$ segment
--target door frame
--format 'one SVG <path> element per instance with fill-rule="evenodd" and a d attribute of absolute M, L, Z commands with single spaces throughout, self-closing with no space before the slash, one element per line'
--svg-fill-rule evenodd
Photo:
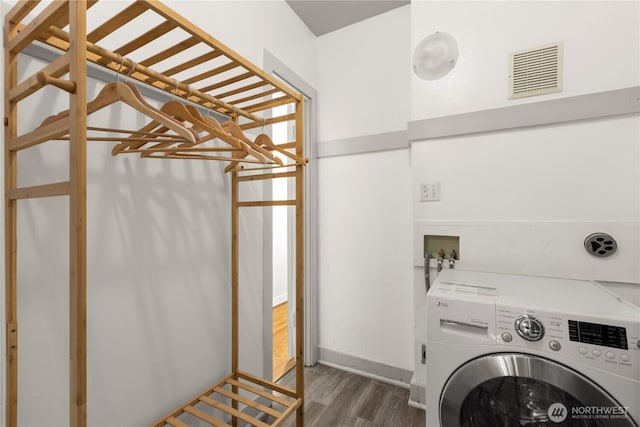
<path fill-rule="evenodd" d="M 318 234 L 317 229 L 318 217 L 317 188 L 318 184 L 317 171 L 317 91 L 308 83 L 265 48 L 263 54 L 263 69 L 266 73 L 276 75 L 304 95 L 305 99 L 304 111 L 305 115 L 305 154 L 309 159 L 309 163 L 306 167 L 304 220 L 305 224 L 305 289 L 304 362 L 305 366 L 314 366 L 318 360 L 318 293 L 317 289 L 318 277 Z M 264 265 L 265 269 L 263 343 L 265 349 L 272 348 L 273 343 L 272 332 L 272 296 L 273 284 L 271 279 L 272 251 L 272 233 L 269 227 L 265 227 L 264 240 Z M 272 372 L 272 352 L 265 350 L 265 356 L 264 373 Z M 264 209 L 264 224 L 270 224 L 272 220 L 272 215 L 269 209 Z M 270 187 L 263 191 L 272 191 Z"/>

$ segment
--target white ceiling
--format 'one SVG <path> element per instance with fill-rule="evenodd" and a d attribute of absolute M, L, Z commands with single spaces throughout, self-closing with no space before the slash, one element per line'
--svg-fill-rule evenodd
<path fill-rule="evenodd" d="M 410 0 L 285 0 L 289 5 L 315 35 L 319 36 L 383 13 L 398 7 L 410 4 Z"/>

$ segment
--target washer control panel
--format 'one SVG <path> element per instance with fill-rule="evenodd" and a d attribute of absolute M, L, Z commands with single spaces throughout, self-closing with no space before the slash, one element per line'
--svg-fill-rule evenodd
<path fill-rule="evenodd" d="M 546 352 L 575 360 L 614 373 L 640 381 L 640 324 L 637 322 L 606 320 L 579 317 L 568 314 L 563 314 L 496 305 L 496 343 L 507 348 L 529 349 Z"/>
<path fill-rule="evenodd" d="M 569 336 L 570 340 L 572 341 L 620 349 L 628 349 L 627 334 L 626 328 L 612 325 L 574 320 L 568 320 Z"/>

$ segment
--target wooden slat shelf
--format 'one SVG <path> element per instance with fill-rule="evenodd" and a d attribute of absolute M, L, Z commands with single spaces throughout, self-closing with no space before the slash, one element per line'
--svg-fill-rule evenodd
<path fill-rule="evenodd" d="M 69 10 L 66 4 L 62 2 L 52 2 L 41 14 L 22 29 L 18 35 L 10 40 L 7 44 L 7 49 L 12 53 L 18 53 L 21 51 L 33 41 L 38 38 L 42 31 L 46 30 L 58 20 L 61 19 L 68 21 L 68 16 Z"/>
<path fill-rule="evenodd" d="M 258 427 L 274 427 L 279 425 L 302 404 L 302 400 L 294 391 L 243 372 L 230 375 L 225 379 L 175 410 L 162 419 L 152 424 L 151 427 L 164 427 L 168 426 L 181 427 L 189 426 L 189 415 L 217 427 L 231 427 L 233 416 L 250 425 Z M 259 399 L 266 400 L 266 404 L 260 403 Z"/>
<path fill-rule="evenodd" d="M 195 102 L 229 117 L 240 116 L 261 127 L 266 121 L 259 117 L 233 105 L 222 101 L 207 92 L 224 87 L 254 76 L 251 72 L 247 72 L 201 89 L 191 87 L 162 73 L 156 72 L 114 52 L 87 41 L 87 60 L 116 72 L 133 67 L 134 71 L 128 76 L 132 79 L 147 84 L 180 98 L 190 97 Z M 41 38 L 40 41 L 66 51 L 70 46 L 68 34 L 58 28 L 50 27 L 46 37 Z M 211 52 L 211 55 L 220 56 L 217 52 Z M 271 123 L 284 120 L 276 120 Z"/>
<path fill-rule="evenodd" d="M 87 41 L 94 43 L 98 42 L 141 14 L 147 9 L 147 5 L 143 2 L 135 2 L 117 14 L 107 20 L 103 20 L 103 24 L 87 34 Z"/>
<path fill-rule="evenodd" d="M 199 41 L 196 37 L 192 36 L 174 45 L 169 48 L 154 55 L 140 62 L 140 64 L 146 67 L 149 67 L 168 58 L 175 55 L 196 45 Z"/>
<path fill-rule="evenodd" d="M 102 16 L 96 0 L 58 0 L 48 3 L 37 16 L 27 19 L 41 0 L 20 0 L 5 14 L 4 39 L 5 270 L 6 330 L 5 421 L 0 423 L 9 427 L 18 427 L 18 206 L 26 198 L 69 196 L 69 427 L 87 427 L 87 222 L 87 143 L 96 140 L 114 143 L 112 154 L 135 153 L 145 158 L 212 160 L 225 162 L 231 177 L 231 320 L 231 375 L 158 421 L 153 426 L 189 427 L 195 422 L 224 427 L 247 423 L 256 427 L 277 426 L 294 413 L 297 427 L 304 426 L 304 250 L 304 167 L 308 161 L 304 155 L 304 97 L 276 77 L 265 72 L 222 43 L 157 0 L 137 0 L 121 6 L 109 16 Z M 292 390 L 239 370 L 240 274 L 240 209 L 271 206 L 295 206 L 296 325 L 296 389 Z M 18 187 L 18 152 L 54 140 L 63 140 L 69 147 L 69 180 L 26 187 Z M 18 104 L 47 85 L 67 92 L 68 109 L 45 118 L 37 128 L 18 134 L 19 113 Z M 125 103 L 149 118 L 149 124 L 137 131 L 92 126 L 86 122 L 90 114 L 117 102 Z M 295 182 L 295 196 L 285 200 L 239 201 L 239 188 L 243 183 L 288 177 Z M 45 44 L 59 51 L 61 55 L 30 76 L 18 81 L 20 53 L 33 42 Z M 295 141 L 277 145 L 265 134 L 249 139 L 242 131 L 288 121 L 295 122 Z M 96 98 L 87 99 L 87 63 L 92 63 L 114 72 L 114 81 L 108 82 Z M 169 94 L 176 99 L 155 110 L 138 94 L 136 85 L 146 85 Z M 179 100 L 186 101 L 181 108 L 195 110 L 190 120 L 180 119 L 180 112 L 167 113 L 168 105 Z M 218 122 L 210 116 L 204 117 L 190 103 L 228 117 L 228 121 Z M 277 116 L 272 113 L 274 106 L 293 104 L 293 113 Z M 87 30 L 87 22 L 101 23 Z"/>
<path fill-rule="evenodd" d="M 104 67 L 126 73 L 133 67 L 130 78 L 184 98 L 190 95 L 193 101 L 230 117 L 241 116 L 251 122 L 263 125 L 263 118 L 251 113 L 265 110 L 275 105 L 281 105 L 301 101 L 302 96 L 277 79 L 265 73 L 204 31 L 191 24 L 157 1 L 139 0 L 117 13 L 87 35 L 87 47 L 89 51 L 88 60 Z M 21 28 L 21 33 L 7 44 L 11 51 L 17 53 L 32 41 L 37 39 L 53 47 L 66 51 L 69 47 L 69 34 L 61 29 L 68 23 L 66 2 L 55 2 L 46 9 L 42 19 L 36 19 Z M 97 44 L 107 36 L 115 33 L 143 12 L 156 14 L 165 20 L 149 28 L 140 29 L 140 35 L 124 45 L 111 50 Z M 136 63 L 125 56 L 149 44 L 160 36 L 178 28 L 188 33 L 188 37 L 179 43 L 156 53 Z M 262 103 L 251 106 L 251 110 L 241 108 L 237 105 L 246 101 L 247 94 L 235 101 L 223 102 L 220 98 L 244 93 L 262 85 L 266 95 L 282 91 L 283 95 L 276 102 Z M 209 51 L 185 62 L 181 62 L 169 69 L 159 72 L 154 71 L 148 68 L 160 62 L 168 61 L 188 48 L 196 45 L 205 46 Z M 170 76 L 185 72 L 217 57 L 226 57 L 225 63 L 216 67 L 175 81 Z M 223 78 L 200 87 L 190 87 L 196 82 L 219 75 Z M 238 83 L 255 77 L 260 81 L 237 87 Z M 236 76 L 228 76 L 230 70 L 236 71 Z M 15 12 L 18 18 L 25 12 Z M 222 93 L 220 97 L 216 96 L 215 91 Z M 292 120 L 283 116 L 282 120 Z"/>

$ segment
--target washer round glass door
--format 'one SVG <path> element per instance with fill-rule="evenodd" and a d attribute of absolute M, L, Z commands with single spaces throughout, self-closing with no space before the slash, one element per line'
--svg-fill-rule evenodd
<path fill-rule="evenodd" d="M 523 354 L 493 354 L 474 359 L 456 370 L 446 383 L 440 399 L 440 419 L 442 427 L 485 427 L 489 426 L 512 427 L 541 427 L 562 426 L 581 427 L 585 426 L 638 427 L 624 408 L 599 386 L 574 370 L 544 358 Z"/>

